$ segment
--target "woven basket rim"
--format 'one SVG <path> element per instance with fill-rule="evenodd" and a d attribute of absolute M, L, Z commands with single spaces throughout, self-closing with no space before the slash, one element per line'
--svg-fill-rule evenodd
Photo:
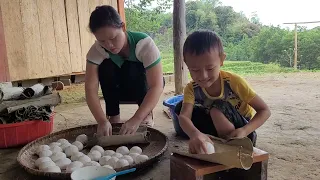
<path fill-rule="evenodd" d="M 51 173 L 44 172 L 34 168 L 30 168 L 30 167 L 24 165 L 22 157 L 22 155 L 32 147 L 44 140 L 51 139 L 56 136 L 67 133 L 71 131 L 76 131 L 82 129 L 86 129 L 93 128 L 97 126 L 97 124 L 91 124 L 93 125 L 88 125 L 76 127 L 59 131 L 45 136 L 37 139 L 29 143 L 22 148 L 19 152 L 17 158 L 19 165 L 31 174 L 41 176 L 45 176 L 66 177 L 70 177 L 71 173 L 64 172 L 58 173 Z M 144 167 L 145 166 L 152 163 L 161 156 L 163 155 L 168 148 L 169 144 L 169 140 L 167 136 L 165 134 L 158 130 L 153 128 L 148 127 L 147 129 L 148 131 L 152 131 L 160 135 L 165 139 L 165 143 L 162 149 L 157 153 L 146 161 L 142 163 L 136 164 L 131 165 L 124 168 L 126 169 L 134 167 L 143 169 Z M 112 127 L 116 127 L 121 125 L 121 123 L 117 123 L 112 125 L 114 126 Z M 121 170 L 123 169 L 118 169 Z"/>

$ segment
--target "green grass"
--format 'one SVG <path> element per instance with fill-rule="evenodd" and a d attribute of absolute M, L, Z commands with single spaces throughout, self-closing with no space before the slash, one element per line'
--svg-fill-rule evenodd
<path fill-rule="evenodd" d="M 224 65 L 222 68 L 223 70 L 233 72 L 240 75 L 249 75 L 251 74 L 255 75 L 273 73 L 283 73 L 294 72 L 298 72 L 298 70 L 294 70 L 293 68 L 289 68 L 281 67 L 280 65 L 276 64 L 264 64 L 259 62 L 241 61 L 225 61 Z"/>
<path fill-rule="evenodd" d="M 295 70 L 292 68 L 281 67 L 280 65 L 276 64 L 264 64 L 259 62 L 243 61 L 225 61 L 222 70 L 233 72 L 240 75 L 260 75 L 272 73 L 284 73 L 295 72 L 299 72 L 304 71 L 302 72 L 306 72 L 309 70 Z M 174 72 L 173 53 L 166 53 L 162 54 L 162 61 L 163 69 L 164 73 L 172 73 Z"/>
<path fill-rule="evenodd" d="M 173 73 L 174 69 L 173 59 L 174 59 L 173 53 L 167 53 L 160 55 L 162 56 L 162 60 L 163 72 L 166 73 Z"/>

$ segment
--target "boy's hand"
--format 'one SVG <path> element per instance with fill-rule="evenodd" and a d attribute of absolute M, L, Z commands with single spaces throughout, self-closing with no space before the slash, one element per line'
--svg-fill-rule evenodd
<path fill-rule="evenodd" d="M 212 143 L 212 142 L 208 136 L 200 132 L 199 132 L 190 138 L 189 145 L 189 153 L 194 154 L 203 154 L 203 153 L 207 154 L 207 148 L 205 142 L 209 142 Z"/>
<path fill-rule="evenodd" d="M 231 138 L 242 138 L 248 136 L 249 133 L 248 133 L 244 127 L 236 129 L 230 133 L 228 137 Z"/>

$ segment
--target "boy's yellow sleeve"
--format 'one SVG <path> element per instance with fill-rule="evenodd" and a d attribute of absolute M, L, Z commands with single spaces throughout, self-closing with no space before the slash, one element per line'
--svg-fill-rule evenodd
<path fill-rule="evenodd" d="M 247 103 L 249 103 L 256 95 L 256 93 L 251 87 L 245 79 L 239 76 L 234 76 L 233 79 L 232 83 L 230 83 L 232 90 L 238 95 L 241 100 Z"/>
<path fill-rule="evenodd" d="M 193 104 L 195 103 L 195 99 L 193 87 L 192 82 L 191 82 L 189 83 L 188 83 L 184 90 L 184 96 L 183 103 L 188 103 Z"/>

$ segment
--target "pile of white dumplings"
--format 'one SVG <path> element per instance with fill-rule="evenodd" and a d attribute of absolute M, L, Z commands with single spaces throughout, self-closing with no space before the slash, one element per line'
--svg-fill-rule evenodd
<path fill-rule="evenodd" d="M 82 167 L 89 166 L 101 166 L 112 169 L 116 169 L 143 162 L 150 158 L 146 155 L 142 155 L 142 150 L 139 146 L 134 146 L 130 149 L 125 146 L 118 147 L 116 151 L 110 150 L 105 150 L 100 146 L 97 145 L 91 148 L 90 152 L 87 155 L 81 152 L 88 140 L 87 136 L 84 134 L 80 134 L 82 135 L 77 136 L 76 141 L 71 144 L 68 140 L 64 139 L 60 139 L 56 142 L 52 142 L 51 144 L 47 145 L 41 145 L 37 147 L 37 153 L 39 157 L 35 162 L 36 167 L 41 171 L 46 172 L 72 172 L 77 169 Z"/>

